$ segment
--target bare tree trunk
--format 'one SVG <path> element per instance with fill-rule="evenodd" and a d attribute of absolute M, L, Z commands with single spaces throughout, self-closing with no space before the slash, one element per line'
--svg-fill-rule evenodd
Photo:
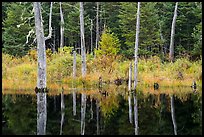
<path fill-rule="evenodd" d="M 54 30 L 54 42 L 53 49 L 53 53 L 57 52 L 56 51 L 55 46 L 56 48 L 56 42 L 55 37 L 56 39 L 55 32 L 55 27 Z"/>
<path fill-rule="evenodd" d="M 82 77 L 85 77 L 86 73 L 86 59 L 85 44 L 84 29 L 84 14 L 83 16 L 84 13 L 83 4 L 84 3 L 80 2 L 80 24 L 81 38 L 81 49 L 82 63 Z"/>
<path fill-rule="evenodd" d="M 62 9 L 61 2 L 60 3 L 60 13 L 61 19 L 61 23 L 60 27 L 61 25 L 60 30 L 60 37 L 61 35 L 60 39 L 61 37 L 60 42 L 60 48 L 63 48 L 64 44 L 64 21 Z"/>
<path fill-rule="evenodd" d="M 131 98 L 131 91 L 132 77 L 132 63 L 130 63 L 129 74 L 128 88 L 129 96 L 128 95 L 129 109 L 129 120 L 131 124 L 132 122 L 132 111 Z"/>
<path fill-rule="evenodd" d="M 76 51 L 73 51 L 73 77 L 75 80 L 76 74 Z"/>
<path fill-rule="evenodd" d="M 99 33 L 99 20 L 98 22 L 99 18 L 98 15 L 99 17 L 99 2 L 96 2 L 97 6 L 96 20 L 96 49 L 98 49 Z"/>
<path fill-rule="evenodd" d="M 93 52 L 93 40 L 92 36 L 93 24 L 93 20 L 91 18 L 91 31 L 90 29 L 91 33 L 91 55 Z"/>
<path fill-rule="evenodd" d="M 138 2 L 137 16 L 136 31 L 135 47 L 135 56 L 134 71 L 134 90 L 136 90 L 137 82 L 137 70 L 138 56 L 138 48 L 139 38 L 139 34 L 140 20 L 140 2 Z"/>
<path fill-rule="evenodd" d="M 170 49 L 169 57 L 171 62 L 174 60 L 174 42 L 175 28 L 176 21 L 177 13 L 178 2 L 176 2 L 174 13 L 174 15 L 172 23 L 171 34 Z"/>
<path fill-rule="evenodd" d="M 38 68 L 37 83 L 37 88 L 36 86 L 38 93 L 37 91 L 37 135 L 44 135 L 46 134 L 46 130 L 47 112 L 47 104 L 46 93 L 44 92 L 46 89 L 46 58 L 45 45 L 44 32 L 43 28 L 42 17 L 40 7 L 41 9 L 41 4 L 38 2 L 34 2 L 34 6 L 35 22 L 36 33 L 37 43 L 38 64 Z M 40 94 L 39 92 L 40 90 L 41 92 Z"/>
<path fill-rule="evenodd" d="M 174 97 L 172 96 L 170 97 L 171 101 L 171 113 L 172 119 L 174 130 L 174 135 L 177 135 L 177 126 L 175 118 L 175 114 L 174 101 Z"/>
<path fill-rule="evenodd" d="M 37 84 L 37 88 L 43 89 L 41 88 L 46 88 L 46 58 L 45 45 L 44 32 L 43 28 L 42 19 L 40 8 L 41 7 L 40 3 L 34 2 L 35 19 L 36 34 L 37 40 L 37 46 L 38 62 L 38 73 Z"/>
<path fill-rule="evenodd" d="M 162 32 L 161 23 L 159 21 L 159 25 L 160 29 L 159 28 L 160 34 L 160 38 L 163 44 L 162 43 L 161 52 L 164 56 L 165 55 L 163 50 L 164 46 L 164 40 Z"/>
<path fill-rule="evenodd" d="M 45 37 L 45 40 L 50 39 L 52 36 L 52 29 L 51 25 L 52 13 L 53 2 L 51 2 L 50 9 L 49 22 L 49 33 L 47 37 Z"/>

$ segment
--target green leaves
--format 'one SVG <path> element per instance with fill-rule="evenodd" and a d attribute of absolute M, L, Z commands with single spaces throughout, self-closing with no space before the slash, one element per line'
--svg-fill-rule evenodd
<path fill-rule="evenodd" d="M 97 56 L 100 55 L 109 55 L 107 56 L 117 55 L 117 54 L 119 51 L 120 46 L 119 39 L 113 34 L 115 33 L 111 33 L 109 29 L 105 29 L 102 34 L 101 39 L 101 41 L 99 43 L 100 47 L 99 45 L 100 48 L 97 50 L 95 50 Z"/>

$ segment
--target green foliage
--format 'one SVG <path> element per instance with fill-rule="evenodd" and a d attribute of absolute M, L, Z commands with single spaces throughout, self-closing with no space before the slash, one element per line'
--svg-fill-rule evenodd
<path fill-rule="evenodd" d="M 15 2 L 13 2 L 7 7 L 6 14 L 7 15 L 5 19 L 4 21 L 3 19 L 3 47 L 2 51 L 5 53 L 6 53 L 17 56 L 21 56 L 25 55 L 30 48 L 30 45 L 26 44 L 26 36 L 28 33 L 32 28 L 31 24 L 34 24 L 34 22 L 32 23 L 28 22 L 30 21 L 29 17 L 31 16 L 30 11 L 31 13 L 31 3 L 20 4 Z"/>
<path fill-rule="evenodd" d="M 108 56 L 112 56 L 117 55 L 117 54 L 119 51 L 120 46 L 119 39 L 113 34 L 115 33 L 110 33 L 112 32 L 108 29 L 107 29 L 105 30 L 104 30 L 101 37 L 101 41 L 99 42 L 99 46 L 100 45 L 98 50 L 95 50 L 96 56 L 106 55 Z"/>
<path fill-rule="evenodd" d="M 193 49 L 192 53 L 194 56 L 198 56 L 202 55 L 202 22 L 201 22 L 197 25 L 196 26 L 194 29 L 194 33 L 193 31 L 192 36 L 193 37 L 195 41 L 194 45 L 194 49 Z"/>

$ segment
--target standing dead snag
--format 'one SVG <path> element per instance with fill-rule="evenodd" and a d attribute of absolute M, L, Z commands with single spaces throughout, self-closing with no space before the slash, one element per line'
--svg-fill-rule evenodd
<path fill-rule="evenodd" d="M 35 20 L 35 24 L 37 43 L 37 47 L 38 61 L 38 65 L 37 84 L 36 90 L 37 94 L 37 134 L 40 135 L 45 135 L 46 133 L 46 129 L 47 111 L 47 105 L 46 92 L 45 94 L 46 88 L 46 60 L 45 43 L 44 32 L 43 28 L 42 17 L 40 7 L 41 9 L 41 4 L 38 2 L 34 2 L 34 8 Z"/>
<path fill-rule="evenodd" d="M 129 122 L 132 123 L 132 107 L 131 103 L 132 93 L 131 94 L 132 90 L 131 92 L 132 78 L 132 63 L 130 63 L 129 71 L 129 75 L 128 88 L 129 96 L 128 96 L 129 110 Z"/>
<path fill-rule="evenodd" d="M 139 37 L 139 33 L 140 19 L 140 2 L 138 2 L 137 16 L 136 31 L 135 47 L 135 55 L 134 70 L 134 88 L 133 88 L 135 91 L 137 84 L 137 70 L 138 56 L 138 49 Z"/>
<path fill-rule="evenodd" d="M 64 21 L 62 9 L 61 2 L 60 3 L 60 15 L 61 19 L 60 32 L 60 39 L 61 37 L 60 42 L 60 48 L 63 48 L 64 44 Z"/>
<path fill-rule="evenodd" d="M 174 42 L 175 28 L 176 21 L 177 13 L 178 2 L 176 2 L 174 13 L 174 15 L 172 23 L 171 33 L 170 48 L 169 56 L 171 63 L 174 59 Z"/>
<path fill-rule="evenodd" d="M 135 56 L 134 71 L 134 89 L 133 87 L 134 91 L 133 93 L 134 97 L 133 95 L 134 101 L 134 110 L 135 126 L 135 135 L 138 135 L 138 110 L 137 105 L 136 92 L 135 94 L 137 83 L 137 70 L 138 54 L 138 48 L 139 38 L 139 34 L 140 18 L 140 2 L 138 2 L 137 16 L 136 31 L 135 47 Z"/>
<path fill-rule="evenodd" d="M 84 3 L 80 2 L 80 25 L 81 39 L 81 50 L 82 64 L 82 77 L 85 77 L 86 73 L 86 56 L 85 47 L 85 43 L 84 28 L 84 14 L 83 16 L 84 13 L 83 4 Z"/>
<path fill-rule="evenodd" d="M 84 29 L 84 17 L 83 13 L 84 14 L 83 4 L 84 3 L 80 2 L 80 24 L 81 40 L 81 49 L 82 65 L 82 77 L 84 78 L 86 75 L 86 59 L 85 44 Z M 81 98 L 81 135 L 84 135 L 85 133 L 85 120 L 86 104 L 86 96 L 83 92 Z"/>
<path fill-rule="evenodd" d="M 97 11 L 96 16 L 96 49 L 98 49 L 99 33 L 99 24 L 98 20 L 99 12 L 99 2 L 96 2 L 97 6 L 97 10 L 96 13 Z"/>

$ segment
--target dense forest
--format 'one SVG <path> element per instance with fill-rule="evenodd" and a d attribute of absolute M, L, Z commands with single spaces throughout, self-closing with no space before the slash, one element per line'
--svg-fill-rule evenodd
<path fill-rule="evenodd" d="M 190 79 L 188 79 L 189 83 L 194 79 L 201 79 L 202 75 L 202 30 L 202 2 L 179 2 L 177 9 L 177 17 L 175 21 L 174 50 L 174 64 L 169 64 L 169 58 L 172 24 L 176 2 L 141 2 L 140 15 L 140 26 L 138 50 L 139 63 L 138 68 L 139 77 L 145 78 L 142 72 L 147 73 L 148 71 L 157 73 L 151 77 L 159 77 L 157 71 L 161 68 L 162 71 L 169 71 L 165 74 L 158 72 L 164 77 L 173 74 L 173 78 L 184 78 L 191 74 Z M 112 74 L 113 78 L 124 77 L 128 77 L 128 73 L 129 63 L 134 60 L 137 13 L 137 2 L 83 2 L 84 33 L 84 37 L 86 57 L 87 75 L 92 74 L 92 79 L 96 79 L 103 74 L 108 76 Z M 42 21 L 44 30 L 47 61 L 47 67 L 48 79 L 56 79 L 60 80 L 68 76 L 72 76 L 73 51 L 76 51 L 77 68 L 76 75 L 80 77 L 81 56 L 80 9 L 80 2 L 41 2 Z M 2 29 L 3 39 L 2 43 L 3 59 L 3 78 L 8 79 L 10 73 L 17 71 L 22 71 L 23 75 L 27 73 L 23 71 L 34 71 L 37 59 L 37 44 L 35 32 L 35 23 L 33 3 L 29 2 L 2 2 Z M 13 66 L 17 67 L 16 70 L 8 70 Z M 35 64 L 30 63 L 34 60 Z M 18 66 L 23 64 L 24 62 L 24 66 Z"/>
<path fill-rule="evenodd" d="M 97 22 L 98 20 L 99 42 L 104 28 L 108 28 L 118 40 L 118 50 L 117 54 L 120 54 L 126 57 L 133 58 L 134 49 L 136 22 L 137 2 L 99 2 L 98 9 L 96 2 L 85 2 L 84 5 L 85 32 L 86 52 L 89 53 L 93 52 L 96 47 Z M 164 59 L 165 55 L 169 52 L 171 25 L 173 17 L 175 2 L 141 2 L 141 17 L 139 53 L 139 57 L 148 57 L 153 55 L 157 55 Z M 23 56 L 31 49 L 36 48 L 36 43 L 32 41 L 35 39 L 34 22 L 34 16 L 32 3 L 28 2 L 4 2 L 2 5 L 2 14 L 3 24 L 2 28 L 3 32 L 3 52 L 6 53 L 17 56 Z M 177 58 L 187 56 L 193 59 L 199 59 L 202 55 L 202 31 L 202 2 L 179 2 L 178 7 L 178 13 L 176 21 L 175 42 L 175 55 Z M 64 18 L 64 46 L 73 47 L 80 50 L 79 2 L 62 2 L 62 11 Z M 61 23 L 60 14 L 60 5 L 58 2 L 54 2 L 52 12 L 52 38 L 46 41 L 46 49 L 51 49 L 56 52 L 60 46 L 60 27 Z M 49 23 L 50 2 L 42 2 L 42 11 L 44 30 L 46 36 L 49 32 Z"/>

